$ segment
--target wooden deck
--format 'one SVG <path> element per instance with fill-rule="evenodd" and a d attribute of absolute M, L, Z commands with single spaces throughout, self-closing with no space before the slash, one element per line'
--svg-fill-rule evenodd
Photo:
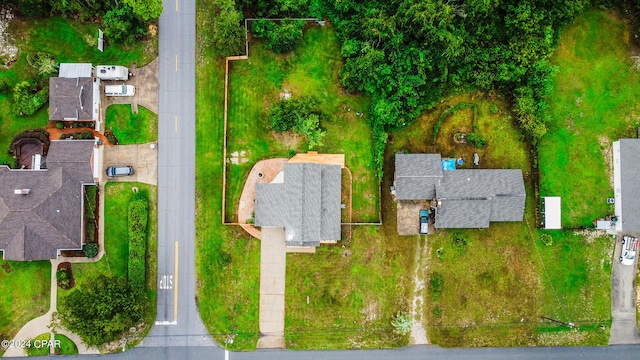
<path fill-rule="evenodd" d="M 18 146 L 17 152 L 19 155 L 17 159 L 17 167 L 19 168 L 32 169 L 32 160 L 34 155 L 38 154 L 43 155 L 43 146 L 38 140 L 34 139 L 23 139 Z M 44 157 L 41 159 L 44 160 Z"/>
<path fill-rule="evenodd" d="M 311 152 L 296 154 L 295 156 L 288 160 L 288 163 L 314 163 L 330 165 L 340 165 L 343 169 L 345 166 L 345 154 L 319 154 L 314 151 L 309 151 Z"/>

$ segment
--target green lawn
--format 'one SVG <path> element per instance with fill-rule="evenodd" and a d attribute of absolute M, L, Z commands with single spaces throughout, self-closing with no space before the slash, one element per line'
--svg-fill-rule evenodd
<path fill-rule="evenodd" d="M 211 27 L 207 25 L 207 14 L 212 11 L 212 3 L 198 0 L 197 19 L 197 50 L 198 56 L 196 84 L 198 88 L 196 114 L 196 265 L 198 289 L 198 303 L 201 317 L 206 327 L 219 344 L 224 344 L 228 334 L 235 334 L 233 343 L 228 348 L 243 350 L 255 349 L 258 338 L 258 316 L 260 241 L 250 237 L 239 228 L 221 225 L 222 167 L 222 156 L 224 80 L 224 61 L 215 60 L 215 54 L 205 46 L 210 36 Z"/>
<path fill-rule="evenodd" d="M 608 13 L 597 11 L 588 11 L 569 25 L 562 34 L 559 46 L 551 60 L 559 70 L 553 81 L 553 89 L 548 99 L 549 111 L 552 119 L 548 133 L 539 144 L 540 180 L 540 191 L 542 196 L 562 196 L 562 223 L 564 227 L 576 228 L 580 226 L 591 226 L 593 219 L 613 212 L 613 207 L 606 204 L 606 198 L 614 196 L 610 181 L 611 143 L 621 137 L 636 137 L 636 127 L 640 124 L 637 99 L 640 95 L 640 75 L 632 66 L 629 44 L 630 33 L 622 20 Z"/>
<path fill-rule="evenodd" d="M 106 129 L 113 132 L 121 145 L 136 144 L 142 144 L 154 141 L 157 141 L 157 136 L 158 116 L 151 111 L 141 106 L 138 106 L 138 114 L 131 113 L 131 105 L 119 105 L 110 105 L 106 110 Z"/>
<path fill-rule="evenodd" d="M 60 355 L 73 355 L 78 354 L 78 350 L 76 344 L 70 339 L 66 336 L 61 334 L 55 334 L 54 336 L 55 340 L 61 341 L 60 342 Z"/>
<path fill-rule="evenodd" d="M 227 222 L 236 219 L 238 201 L 247 176 L 252 166 L 259 160 L 278 157 L 290 157 L 295 153 L 308 151 L 307 145 L 303 137 L 289 133 L 277 133 L 270 129 L 268 117 L 270 106 L 279 99 L 279 93 L 288 89 L 294 98 L 303 95 L 315 95 L 320 101 L 319 108 L 333 119 L 320 123 L 326 132 L 323 145 L 312 150 L 322 153 L 344 153 L 347 167 L 352 171 L 354 180 L 353 203 L 353 222 L 378 222 L 378 185 L 372 161 L 372 145 L 370 131 L 365 118 L 355 114 L 367 112 L 369 103 L 366 97 L 346 95 L 336 83 L 338 70 L 342 64 L 340 54 L 340 44 L 330 24 L 324 27 L 311 27 L 305 33 L 303 44 L 291 55 L 277 55 L 269 51 L 259 42 L 251 44 L 249 61 L 233 61 L 230 73 L 227 157 L 236 152 L 244 152 L 246 161 L 236 165 L 228 163 L 227 214 Z"/>
<path fill-rule="evenodd" d="M 141 67 L 157 57 L 157 37 L 144 41 L 135 42 L 132 46 L 125 46 L 113 44 L 106 47 L 104 52 L 100 52 L 95 45 L 99 24 L 83 24 L 72 20 L 57 17 L 48 19 L 15 19 L 9 27 L 8 31 L 16 37 L 16 44 L 19 49 L 18 57 L 16 63 L 8 69 L 0 66 L 0 80 L 6 79 L 12 87 L 21 81 L 33 79 L 37 79 L 36 70 L 27 63 L 26 58 L 27 53 L 35 51 L 42 51 L 54 54 L 58 62 L 91 62 L 95 65 L 100 64 L 120 64 L 128 66 L 134 61 Z M 13 98 L 11 94 L 0 94 L 0 151 L 0 164 L 13 164 L 13 159 L 7 152 L 11 139 L 21 131 L 34 128 L 44 128 L 48 121 L 47 104 L 36 113 L 28 118 L 16 116 L 12 113 Z M 48 79 L 41 80 L 48 84 Z"/>
<path fill-rule="evenodd" d="M 0 281 L 3 289 L 0 293 L 0 339 L 13 339 L 22 326 L 30 320 L 45 314 L 49 308 L 50 287 L 51 265 L 49 261 L 22 262 L 0 260 Z M 4 353 L 4 349 L 0 346 L 0 355 Z"/>
<path fill-rule="evenodd" d="M 128 250 L 127 213 L 128 205 L 133 197 L 132 187 L 137 187 L 140 191 L 148 196 L 150 206 L 147 251 L 147 295 L 149 299 L 145 319 L 145 324 L 152 324 L 155 319 L 156 303 L 157 255 L 157 187 L 141 183 L 127 182 L 113 182 L 105 184 L 105 194 L 99 194 L 104 197 L 105 205 L 105 248 L 106 254 L 97 263 L 73 264 L 73 272 L 75 279 L 75 289 L 81 288 L 85 282 L 100 275 L 108 275 L 126 278 L 127 274 Z M 58 302 L 74 290 L 58 290 Z"/>
<path fill-rule="evenodd" d="M 31 346 L 27 348 L 27 352 L 28 356 L 41 356 L 50 354 L 50 348 L 47 346 L 43 346 L 41 345 L 43 341 L 50 341 L 50 333 L 44 333 L 30 340 L 32 341 Z M 37 347 L 35 346 L 36 342 L 39 343 Z"/>

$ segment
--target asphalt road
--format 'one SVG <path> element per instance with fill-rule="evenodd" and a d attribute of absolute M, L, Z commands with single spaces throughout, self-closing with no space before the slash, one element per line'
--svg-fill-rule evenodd
<path fill-rule="evenodd" d="M 193 346 L 216 346 L 199 319 L 195 298 L 195 106 L 195 0 L 163 0 L 164 11 L 159 21 L 159 104 L 158 145 L 158 273 L 157 318 L 148 338 L 142 343 L 142 347 Z"/>

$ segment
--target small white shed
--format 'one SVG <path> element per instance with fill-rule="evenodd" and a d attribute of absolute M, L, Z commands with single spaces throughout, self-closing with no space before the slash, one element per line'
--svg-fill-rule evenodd
<path fill-rule="evenodd" d="M 544 201 L 544 229 L 561 229 L 561 197 L 543 197 Z"/>

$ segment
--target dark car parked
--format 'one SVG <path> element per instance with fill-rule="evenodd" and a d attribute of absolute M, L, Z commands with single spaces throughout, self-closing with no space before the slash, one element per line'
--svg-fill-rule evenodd
<path fill-rule="evenodd" d="M 127 176 L 131 175 L 135 172 L 134 171 L 132 166 L 111 166 L 106 169 L 106 174 L 108 177 Z"/>

